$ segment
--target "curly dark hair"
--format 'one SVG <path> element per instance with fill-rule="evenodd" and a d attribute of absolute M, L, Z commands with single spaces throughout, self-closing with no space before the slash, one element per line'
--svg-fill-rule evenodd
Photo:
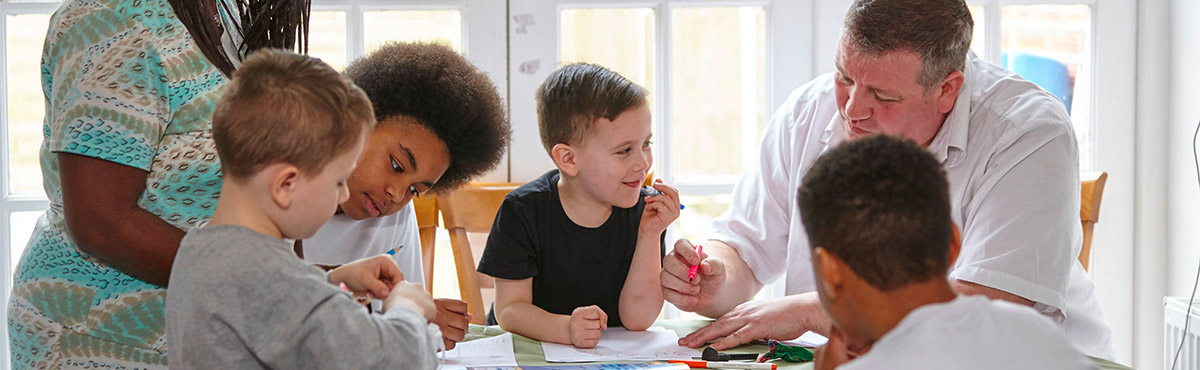
<path fill-rule="evenodd" d="M 442 44 L 392 42 L 350 63 L 344 72 L 370 97 L 379 124 L 387 124 L 390 118 L 398 116 L 411 117 L 434 133 L 447 147 L 451 163 L 441 178 L 429 191 L 437 193 L 453 190 L 493 168 L 499 163 L 508 147 L 511 130 L 501 98 L 488 76 L 455 51 Z"/>
<path fill-rule="evenodd" d="M 798 198 L 802 220 L 812 248 L 820 247 L 839 257 L 860 277 L 875 288 L 886 291 L 912 283 L 929 281 L 932 277 L 944 279 L 949 265 L 949 250 L 953 232 L 947 179 L 939 163 L 928 150 L 910 140 L 874 135 L 840 145 L 819 158 L 804 177 Z"/>

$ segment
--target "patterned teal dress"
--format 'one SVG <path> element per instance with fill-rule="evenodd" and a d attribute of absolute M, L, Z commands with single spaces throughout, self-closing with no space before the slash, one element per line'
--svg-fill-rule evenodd
<path fill-rule="evenodd" d="M 211 116 L 225 78 L 206 58 L 174 14 L 166 0 L 68 0 L 53 14 L 44 47 L 41 68 L 46 110 L 40 160 L 50 208 L 40 218 L 15 273 L 7 319 L 13 368 L 117 368 L 138 369 L 167 367 L 164 314 L 165 288 L 138 280 L 79 250 L 65 225 L 57 153 L 71 153 L 106 160 L 148 171 L 145 188 L 138 205 L 178 228 L 187 229 L 212 216 L 220 190 L 220 168 L 211 134 Z"/>

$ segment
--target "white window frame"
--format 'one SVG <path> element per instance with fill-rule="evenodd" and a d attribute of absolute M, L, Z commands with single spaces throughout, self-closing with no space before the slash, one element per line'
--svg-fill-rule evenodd
<path fill-rule="evenodd" d="M 12 214 L 16 212 L 43 212 L 49 205 L 45 195 L 13 194 L 9 186 L 10 182 L 8 109 L 7 40 L 0 40 L 0 247 L 4 248 L 0 252 L 0 299 L 3 303 L 0 313 L 7 317 L 7 304 L 12 286 L 12 263 L 11 252 L 14 247 L 21 248 L 25 246 L 11 246 L 12 235 L 10 235 Z M 24 3 L 0 2 L 0 32 L 7 32 L 8 15 L 31 14 L 52 14 L 58 7 L 58 2 L 46 2 Z M 9 347 L 5 345 L 0 351 L 0 368 L 7 368 L 10 363 Z M 6 323 L 0 333 L 0 342 L 7 344 L 9 341 Z M 30 32 L 40 32 L 44 34 L 45 30 L 31 30 Z"/>
<path fill-rule="evenodd" d="M 495 85 L 500 96 L 508 97 L 506 19 L 507 5 L 505 1 L 491 0 L 313 0 L 311 11 L 344 11 L 346 15 L 346 59 L 349 63 L 365 53 L 363 15 L 367 11 L 393 10 L 458 10 L 462 12 L 463 51 L 467 59 L 487 74 Z M 509 181 L 508 153 L 506 154 L 502 165 L 475 180 L 495 182 Z"/>
<path fill-rule="evenodd" d="M 967 0 L 969 4 L 984 7 L 985 49 L 983 59 L 997 63 L 1001 53 L 1001 7 L 1009 5 L 1088 5 L 1091 10 L 1091 26 L 1089 55 L 1091 66 L 1088 74 L 1077 78 L 1089 78 L 1092 84 L 1089 106 L 1091 142 L 1079 142 L 1080 146 L 1091 145 L 1091 168 L 1081 170 L 1103 170 L 1109 174 L 1103 198 L 1102 221 L 1094 232 L 1090 272 L 1105 316 L 1112 329 L 1114 349 L 1119 363 L 1131 363 L 1133 346 L 1138 341 L 1157 341 L 1161 338 L 1136 338 L 1133 328 L 1134 306 L 1134 220 L 1135 140 L 1135 100 L 1137 5 L 1135 0 Z M 1157 325 L 1151 322 L 1140 325 Z"/>
<path fill-rule="evenodd" d="M 509 52 L 510 65 L 509 75 L 512 94 L 510 108 L 513 125 L 512 172 L 513 181 L 527 181 L 535 178 L 554 165 L 542 148 L 537 130 L 534 92 L 547 76 L 560 65 L 559 23 L 561 10 L 576 8 L 652 8 L 656 14 L 655 31 L 655 79 L 653 87 L 655 106 L 651 108 L 655 119 L 656 144 L 654 149 L 656 177 L 662 178 L 687 195 L 729 194 L 739 176 L 704 178 L 685 178 L 678 176 L 672 167 L 671 154 L 675 144 L 671 142 L 670 91 L 671 72 L 668 66 L 671 59 L 671 11 L 676 8 L 693 7 L 717 7 L 762 6 L 766 11 L 765 19 L 767 24 L 766 96 L 762 109 L 766 118 L 786 99 L 790 92 L 813 77 L 811 62 L 813 10 L 813 0 L 600 0 L 510 0 L 509 36 L 511 41 Z M 742 145 L 749 144 L 749 149 L 757 149 L 760 138 L 756 127 L 747 127 L 742 130 L 750 133 Z M 537 60 L 539 67 L 535 74 L 521 73 L 521 64 Z M 535 23 L 528 26 L 518 25 L 514 18 L 531 16 Z M 758 155 L 743 157 L 744 163 L 751 163 Z M 517 28 L 523 28 L 528 32 L 518 33 Z"/>

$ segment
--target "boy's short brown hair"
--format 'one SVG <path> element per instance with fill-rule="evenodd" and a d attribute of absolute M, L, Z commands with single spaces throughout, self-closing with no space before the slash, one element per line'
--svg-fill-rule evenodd
<path fill-rule="evenodd" d="M 363 133 L 373 128 L 375 121 L 372 105 L 363 91 L 327 64 L 318 59 L 278 49 L 263 49 L 250 55 L 235 72 L 232 80 L 225 88 L 213 116 L 213 135 L 225 176 L 245 179 L 271 163 L 284 162 L 297 166 L 302 173 L 313 174 L 339 154 L 351 148 Z"/>
<path fill-rule="evenodd" d="M 576 63 L 567 65 L 555 71 L 539 86 L 536 95 L 539 133 L 543 144 L 548 153 L 558 144 L 578 145 L 593 128 L 599 118 L 613 120 L 623 112 L 646 103 L 647 90 L 617 73 L 599 65 L 586 63 Z"/>

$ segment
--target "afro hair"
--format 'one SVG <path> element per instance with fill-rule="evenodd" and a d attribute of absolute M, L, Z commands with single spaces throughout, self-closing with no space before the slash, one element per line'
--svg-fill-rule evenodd
<path fill-rule="evenodd" d="M 448 46 L 431 43 L 405 43 L 392 42 L 350 63 L 345 72 L 369 97 L 373 105 L 377 121 L 384 125 L 391 118 L 399 116 L 411 117 L 434 133 L 446 145 L 450 159 L 450 165 L 439 181 L 430 190 L 435 193 L 443 193 L 457 188 L 498 165 L 509 145 L 511 130 L 501 98 L 488 76 Z"/>

